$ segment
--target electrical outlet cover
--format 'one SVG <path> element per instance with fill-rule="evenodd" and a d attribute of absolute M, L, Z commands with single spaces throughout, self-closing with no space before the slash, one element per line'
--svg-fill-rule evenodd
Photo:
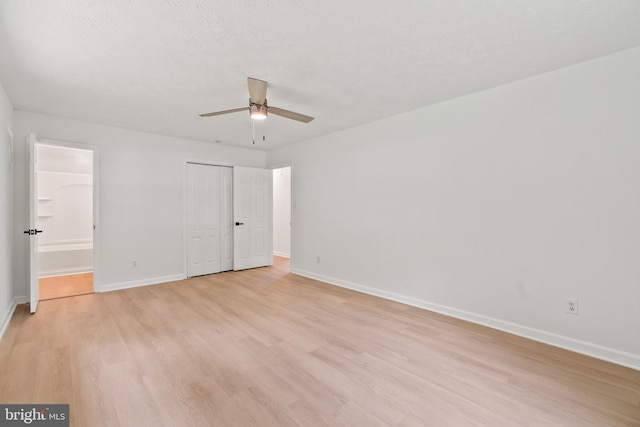
<path fill-rule="evenodd" d="M 579 312 L 579 308 L 578 299 L 572 298 L 570 298 L 566 300 L 565 311 L 566 313 L 571 314 L 577 315 Z"/>

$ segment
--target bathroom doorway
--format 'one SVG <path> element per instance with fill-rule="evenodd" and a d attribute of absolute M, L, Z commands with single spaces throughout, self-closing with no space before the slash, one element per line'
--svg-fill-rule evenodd
<path fill-rule="evenodd" d="M 94 210 L 94 154 L 92 150 L 38 142 L 35 146 L 35 178 L 37 215 L 35 228 L 42 231 L 37 242 L 39 300 L 44 300 L 86 294 L 94 292 L 94 280 L 93 276 L 94 264 L 93 248 L 94 222 L 93 214 Z"/>

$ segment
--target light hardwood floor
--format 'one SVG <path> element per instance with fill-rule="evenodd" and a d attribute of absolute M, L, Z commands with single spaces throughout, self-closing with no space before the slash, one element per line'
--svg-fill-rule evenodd
<path fill-rule="evenodd" d="M 220 274 L 140 288 L 42 302 L 35 316 L 24 306 L 19 307 L 0 345 L 0 403 L 70 403 L 72 426 L 462 426 L 471 425 L 508 426 L 636 426 L 640 425 L 640 372 L 438 314 L 346 290 L 290 274 L 286 260 L 278 259 L 275 267 Z"/>
<path fill-rule="evenodd" d="M 39 279 L 39 296 L 41 301 L 50 299 L 66 297 L 79 295 L 93 293 L 93 273 L 83 273 L 63 276 L 46 277 Z"/>

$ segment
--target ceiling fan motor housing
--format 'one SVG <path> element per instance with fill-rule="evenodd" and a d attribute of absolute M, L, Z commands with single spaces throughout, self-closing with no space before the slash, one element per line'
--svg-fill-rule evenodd
<path fill-rule="evenodd" d="M 253 119 L 258 120 L 262 120 L 267 118 L 268 110 L 267 105 L 265 99 L 265 103 L 263 105 L 252 103 L 250 103 L 250 109 L 249 107 L 250 117 Z"/>

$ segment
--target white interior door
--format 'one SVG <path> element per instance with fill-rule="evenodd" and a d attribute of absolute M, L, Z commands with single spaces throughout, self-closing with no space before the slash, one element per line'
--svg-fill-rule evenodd
<path fill-rule="evenodd" d="M 37 159 L 35 149 L 35 145 L 38 141 L 34 135 L 28 135 L 29 159 L 29 223 L 28 230 L 24 230 L 29 240 L 29 269 L 30 291 L 30 312 L 35 313 L 38 305 L 39 299 L 38 266 L 38 235 L 40 231 L 36 229 L 37 213 L 37 193 L 36 165 Z"/>
<path fill-rule="evenodd" d="M 233 266 L 234 270 L 239 270 L 270 265 L 272 264 L 271 232 L 271 200 L 272 170 L 242 167 L 233 167 L 233 191 L 234 221 L 235 225 L 233 234 L 234 238 L 234 257 Z"/>
<path fill-rule="evenodd" d="M 188 163 L 187 168 L 187 227 L 188 231 L 187 266 L 187 275 L 190 277 L 221 272 L 221 233 L 220 196 L 220 167 Z"/>
<path fill-rule="evenodd" d="M 222 243 L 221 250 L 221 271 L 226 271 L 233 270 L 233 235 L 234 229 L 233 206 L 233 169 L 230 167 L 220 167 L 220 177 L 221 185 L 220 189 L 221 219 Z"/>

